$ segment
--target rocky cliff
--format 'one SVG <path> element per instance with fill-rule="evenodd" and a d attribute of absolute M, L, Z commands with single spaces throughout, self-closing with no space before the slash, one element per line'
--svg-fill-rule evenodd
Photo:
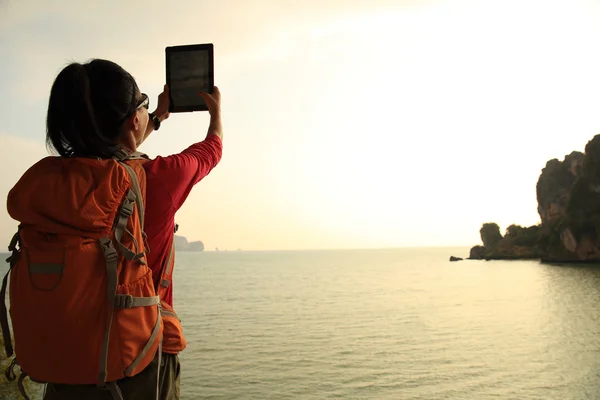
<path fill-rule="evenodd" d="M 562 261 L 571 262 L 600 262 L 600 135 L 596 135 L 585 147 L 585 153 L 575 151 L 565 156 L 564 160 L 553 159 L 547 162 L 541 173 L 536 186 L 538 209 L 541 223 L 530 227 L 522 227 L 518 225 L 510 225 L 503 236 L 500 232 L 500 228 L 494 223 L 483 224 L 480 233 L 483 245 L 473 246 L 469 259 L 525 259 L 532 258 L 552 262 Z"/>
<path fill-rule="evenodd" d="M 469 259 L 536 259 L 541 257 L 541 250 L 539 245 L 541 233 L 540 226 L 523 227 L 518 225 L 511 225 L 506 229 L 506 233 L 502 236 L 499 226 L 495 223 L 485 223 L 480 230 L 480 234 L 483 245 L 474 246 L 470 252 Z"/>
<path fill-rule="evenodd" d="M 181 236 L 175 235 L 175 247 L 177 251 L 196 251 L 196 252 L 204 250 L 204 245 L 202 241 L 198 241 L 188 242 L 187 238 Z"/>

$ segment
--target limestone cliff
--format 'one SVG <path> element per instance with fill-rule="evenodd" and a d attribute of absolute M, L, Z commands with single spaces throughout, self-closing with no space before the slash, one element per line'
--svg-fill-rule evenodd
<path fill-rule="evenodd" d="M 474 246 L 470 251 L 469 259 L 535 259 L 540 257 L 541 253 L 538 245 L 540 234 L 540 227 L 534 226 L 525 228 L 518 225 L 509 225 L 504 236 L 500 232 L 499 226 L 495 223 L 485 223 L 480 230 L 480 236 L 484 246 Z"/>
<path fill-rule="evenodd" d="M 585 147 L 585 154 L 578 163 L 573 162 L 575 177 L 565 202 L 556 207 L 559 215 L 548 221 L 541 223 L 546 227 L 548 237 L 545 251 L 542 258 L 549 261 L 600 261 L 600 135 L 596 135 Z"/>
<path fill-rule="evenodd" d="M 189 243 L 188 251 L 203 251 L 204 249 L 204 245 L 202 241 L 194 241 Z"/>
<path fill-rule="evenodd" d="M 565 156 L 564 160 L 553 159 L 547 162 L 541 173 L 536 186 L 536 193 L 541 224 L 525 228 L 515 225 L 508 226 L 504 237 L 500 233 L 500 228 L 495 223 L 485 223 L 480 231 L 483 246 L 473 246 L 469 259 L 513 259 L 534 258 L 546 261 L 589 262 L 600 262 L 600 135 L 596 135 L 585 147 L 585 153 L 575 151 Z"/>
<path fill-rule="evenodd" d="M 175 243 L 175 249 L 178 251 L 184 251 L 188 249 L 189 245 L 188 239 L 182 236 L 175 235 L 174 239 Z"/>
<path fill-rule="evenodd" d="M 177 251 L 193 251 L 195 252 L 204 251 L 204 245 L 202 241 L 198 241 L 188 242 L 187 238 L 181 236 L 175 235 L 175 247 Z"/>
<path fill-rule="evenodd" d="M 542 170 L 536 186 L 536 190 L 538 205 L 538 213 L 540 216 L 542 224 L 547 224 L 557 220 L 565 216 L 573 185 L 581 169 L 585 155 L 580 152 L 571 152 L 562 162 L 557 159 L 550 160 Z"/>

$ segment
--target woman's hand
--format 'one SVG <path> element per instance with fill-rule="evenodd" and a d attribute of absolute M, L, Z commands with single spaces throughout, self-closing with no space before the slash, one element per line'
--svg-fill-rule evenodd
<path fill-rule="evenodd" d="M 204 101 L 207 106 L 209 112 L 212 117 L 220 116 L 220 98 L 221 96 L 218 87 L 214 86 L 212 94 L 205 92 L 199 92 L 200 96 L 202 97 Z"/>
<path fill-rule="evenodd" d="M 214 134 L 218 136 L 222 139 L 223 137 L 223 132 L 221 120 L 221 109 L 220 107 L 221 95 L 218 87 L 214 86 L 212 94 L 205 92 L 201 92 L 199 93 L 202 98 L 207 106 L 209 112 L 211 117 L 209 126 L 208 130 L 208 134 Z"/>
<path fill-rule="evenodd" d="M 162 122 L 170 116 L 169 109 L 170 104 L 169 95 L 169 88 L 165 83 L 163 91 L 158 97 L 157 107 L 154 113 L 160 120 Z"/>

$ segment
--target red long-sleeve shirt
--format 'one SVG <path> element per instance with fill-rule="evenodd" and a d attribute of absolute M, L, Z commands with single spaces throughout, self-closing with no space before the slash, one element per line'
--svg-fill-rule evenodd
<path fill-rule="evenodd" d="M 183 204 L 194 185 L 204 178 L 220 161 L 222 154 L 222 141 L 217 135 L 211 134 L 203 141 L 192 145 L 180 153 L 165 157 L 159 156 L 144 164 L 147 179 L 146 190 L 145 231 L 148 237 L 148 244 L 151 250 L 147 255 L 148 265 L 152 268 L 155 285 L 157 285 L 160 279 L 161 268 L 168 257 L 175 225 L 174 218 L 176 213 Z M 173 284 L 172 281 L 168 288 L 164 299 L 169 305 L 173 305 L 172 296 Z"/>

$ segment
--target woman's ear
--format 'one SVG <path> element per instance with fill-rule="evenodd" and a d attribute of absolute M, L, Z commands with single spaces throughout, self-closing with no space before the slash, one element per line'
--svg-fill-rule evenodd
<path fill-rule="evenodd" d="M 139 116 L 139 113 L 135 112 L 130 119 L 131 129 L 132 130 L 137 132 L 140 128 L 141 120 Z"/>
<path fill-rule="evenodd" d="M 134 114 L 127 118 L 121 127 L 122 133 L 126 133 L 126 132 L 139 129 L 140 122 L 141 122 L 139 118 L 138 113 L 134 113 Z"/>
<path fill-rule="evenodd" d="M 119 144 L 124 146 L 132 151 L 136 151 L 137 145 L 137 133 L 141 129 L 141 125 L 142 121 L 138 113 L 134 113 L 134 114 L 126 120 L 122 127 L 121 132 L 118 139 Z"/>

